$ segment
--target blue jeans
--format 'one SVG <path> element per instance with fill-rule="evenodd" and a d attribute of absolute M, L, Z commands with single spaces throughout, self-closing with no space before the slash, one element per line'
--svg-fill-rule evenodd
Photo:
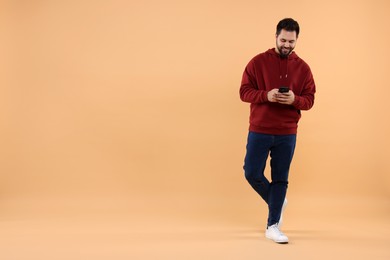
<path fill-rule="evenodd" d="M 246 179 L 253 188 L 262 198 L 268 205 L 269 212 L 268 217 L 268 227 L 279 222 L 282 207 L 287 191 L 289 170 L 295 149 L 296 139 L 296 135 L 272 135 L 249 132 L 248 137 L 247 148 L 244 167 Z M 266 166 L 266 162 L 269 154 L 271 159 L 270 163 L 271 167 L 271 184 L 269 181 L 264 175 L 264 170 Z"/>

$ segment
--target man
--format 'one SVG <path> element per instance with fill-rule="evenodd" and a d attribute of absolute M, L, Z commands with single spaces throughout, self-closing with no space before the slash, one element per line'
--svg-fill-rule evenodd
<path fill-rule="evenodd" d="M 276 31 L 276 47 L 256 56 L 248 63 L 243 74 L 240 90 L 240 97 L 242 101 L 250 103 L 250 124 L 244 166 L 246 180 L 268 205 L 268 218 L 265 236 L 277 243 L 288 243 L 288 237 L 280 231 L 282 210 L 286 206 L 287 200 L 285 199 L 288 183 L 288 175 L 295 148 L 296 141 L 297 125 L 301 115 L 301 110 L 308 110 L 313 106 L 316 87 L 310 68 L 306 63 L 293 52 L 299 35 L 299 24 L 291 18 L 285 18 L 278 23 Z M 263 175 L 269 153 L 271 160 L 271 182 Z"/>

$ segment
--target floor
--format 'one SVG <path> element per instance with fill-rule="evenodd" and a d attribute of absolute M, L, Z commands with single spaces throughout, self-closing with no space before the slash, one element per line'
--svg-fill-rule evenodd
<path fill-rule="evenodd" d="M 263 259 L 267 257 L 278 259 L 390 259 L 390 212 L 389 201 L 384 198 L 333 198 L 316 196 L 309 198 L 291 195 L 285 214 L 284 233 L 290 237 L 290 243 L 286 245 L 276 244 L 264 238 L 264 221 L 259 221 L 266 215 L 266 210 L 260 202 L 250 201 L 245 202 L 238 198 L 228 200 L 187 198 L 185 204 L 182 199 L 171 197 L 160 198 L 152 197 L 139 199 L 101 198 L 33 198 L 10 198 L 1 200 L 0 206 L 3 213 L 0 219 L 0 258 L 8 260 L 47 259 L 108 259 L 112 260 L 127 259 Z"/>

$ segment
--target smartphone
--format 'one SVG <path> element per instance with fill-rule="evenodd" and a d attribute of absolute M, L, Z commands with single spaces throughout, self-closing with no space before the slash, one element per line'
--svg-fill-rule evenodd
<path fill-rule="evenodd" d="M 285 93 L 289 92 L 289 88 L 284 86 L 283 86 L 279 88 L 279 93 Z"/>

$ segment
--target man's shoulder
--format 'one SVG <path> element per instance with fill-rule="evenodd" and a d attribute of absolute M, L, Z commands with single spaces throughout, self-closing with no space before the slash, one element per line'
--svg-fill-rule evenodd
<path fill-rule="evenodd" d="M 272 49 L 268 49 L 270 50 L 265 51 L 254 56 L 251 60 L 253 62 L 257 62 L 262 61 L 267 59 L 272 55 L 271 50 L 272 52 Z"/>
<path fill-rule="evenodd" d="M 307 62 L 296 54 L 297 53 L 293 52 L 293 58 L 292 60 L 305 67 L 310 68 Z"/>

